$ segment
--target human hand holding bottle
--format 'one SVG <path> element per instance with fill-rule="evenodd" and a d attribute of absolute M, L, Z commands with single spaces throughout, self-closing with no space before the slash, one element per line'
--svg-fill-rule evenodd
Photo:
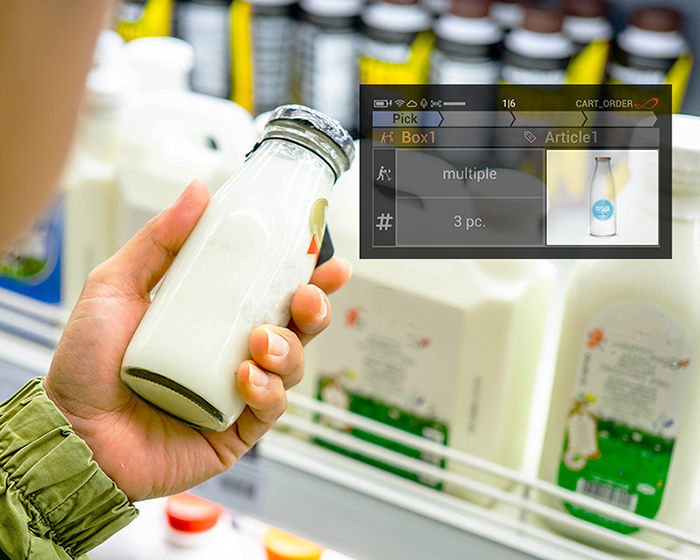
<path fill-rule="evenodd" d="M 157 411 L 134 395 L 121 382 L 119 372 L 124 353 L 150 302 L 150 292 L 164 274 L 209 202 L 209 193 L 203 184 L 194 181 L 173 206 L 152 220 L 115 255 L 92 272 L 68 321 L 44 384 L 48 395 L 67 418 L 74 430 L 91 448 L 95 460 L 103 470 L 132 501 L 170 494 L 189 488 L 229 468 L 269 429 L 286 408 L 285 390 L 301 381 L 304 364 L 303 345 L 326 327 L 330 319 L 330 305 L 326 295 L 340 288 L 350 275 L 350 264 L 334 258 L 316 269 L 309 284 L 297 290 L 291 305 L 292 319 L 288 328 L 261 325 L 250 334 L 251 359 L 241 364 L 237 373 L 237 390 L 248 406 L 236 422 L 225 432 L 201 432 Z"/>

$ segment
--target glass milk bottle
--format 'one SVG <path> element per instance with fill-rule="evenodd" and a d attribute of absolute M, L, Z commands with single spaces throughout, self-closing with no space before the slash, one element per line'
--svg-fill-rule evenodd
<path fill-rule="evenodd" d="M 611 157 L 607 156 L 595 157 L 595 167 L 589 190 L 589 218 L 590 236 L 614 236 L 617 232 L 617 217 L 615 196 L 616 189 L 611 167 Z"/>
<path fill-rule="evenodd" d="M 235 371 L 248 356 L 248 341 L 251 329 L 262 324 L 286 325 L 290 318 L 289 304 L 297 289 L 308 281 L 316 264 L 325 226 L 325 212 L 333 184 L 349 166 L 354 156 L 353 140 L 337 122 L 314 110 L 298 105 L 287 105 L 273 111 L 262 138 L 248 157 L 242 169 L 219 189 L 175 259 L 126 350 L 121 369 L 121 378 L 130 389 L 159 409 L 197 428 L 221 431 L 233 424 L 246 405 L 236 392 Z"/>
<path fill-rule="evenodd" d="M 575 267 L 567 294 L 554 382 L 540 468 L 541 479 L 679 529 L 686 529 L 691 515 L 693 491 L 700 462 L 700 308 L 700 192 L 700 117 L 673 115 L 673 168 L 672 259 L 582 261 Z M 623 534 L 667 546 L 668 540 L 628 523 L 619 522 L 558 499 L 542 497 L 549 503 L 574 517 Z M 656 171 L 649 157 L 635 157 L 636 176 L 647 193 L 633 210 L 650 213 L 650 219 L 657 220 L 648 202 L 657 197 Z M 616 544 L 602 535 L 592 535 L 578 528 L 556 524 L 556 529 L 577 538 L 612 547 Z"/>

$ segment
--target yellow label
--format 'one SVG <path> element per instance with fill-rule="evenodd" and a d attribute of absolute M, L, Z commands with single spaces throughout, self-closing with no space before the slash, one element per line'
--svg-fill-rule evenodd
<path fill-rule="evenodd" d="M 140 38 L 158 36 L 166 36 L 170 35 L 171 29 L 171 20 L 173 0 L 148 0 L 144 6 L 142 17 L 137 21 L 120 21 L 117 27 L 117 31 L 125 41 L 129 41 Z"/>
<path fill-rule="evenodd" d="M 589 44 L 578 54 L 573 57 L 568 66 L 566 72 L 566 80 L 568 84 L 597 84 L 602 83 L 609 50 L 609 42 L 604 40 L 594 40 Z"/>
<path fill-rule="evenodd" d="M 253 61 L 250 30 L 251 18 L 251 7 L 249 3 L 243 0 L 235 0 L 231 7 L 231 65 L 231 99 L 252 113 L 254 109 L 253 96 Z"/>
<path fill-rule="evenodd" d="M 389 62 L 380 60 L 367 56 L 360 56 L 360 82 L 367 84 L 427 84 L 428 76 L 430 55 L 434 41 L 433 32 L 425 31 L 418 34 L 411 45 L 408 59 L 404 62 Z"/>
<path fill-rule="evenodd" d="M 672 112 L 677 114 L 680 110 L 687 84 L 692 66 L 692 57 L 689 55 L 681 55 L 672 66 L 666 77 L 666 84 L 671 84 L 672 88 Z"/>

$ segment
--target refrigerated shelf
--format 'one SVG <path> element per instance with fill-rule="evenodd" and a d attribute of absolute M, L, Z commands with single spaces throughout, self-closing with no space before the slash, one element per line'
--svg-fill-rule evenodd
<path fill-rule="evenodd" d="M 700 559 L 700 536 L 678 530 L 551 485 L 503 467 L 290 392 L 291 410 L 281 417 L 278 427 L 262 439 L 256 454 L 195 490 L 237 511 L 248 514 L 361 560 L 393 558 L 416 559 L 435 558 L 577 560 L 614 560 L 622 554 L 603 551 L 569 539 L 547 529 L 540 518 L 554 518 L 565 523 L 581 524 L 592 532 L 608 531 L 564 514 L 535 500 L 536 492 L 546 492 L 677 539 L 684 544 L 672 550 L 660 549 L 637 539 L 614 534 L 618 545 L 628 548 L 629 553 L 667 560 Z M 16 300 L 10 306 L 0 296 L 0 398 L 6 398 L 32 377 L 46 374 L 65 316 L 52 309 L 44 315 L 33 308 L 24 313 Z M 506 491 L 358 439 L 310 420 L 312 414 L 321 414 L 381 436 L 395 438 L 412 447 L 456 461 L 511 482 L 515 489 Z M 400 466 L 486 496 L 498 502 L 494 507 L 484 507 L 362 463 L 314 444 L 311 439 L 319 437 L 393 465 Z M 39 324 L 41 336 L 26 335 Z"/>

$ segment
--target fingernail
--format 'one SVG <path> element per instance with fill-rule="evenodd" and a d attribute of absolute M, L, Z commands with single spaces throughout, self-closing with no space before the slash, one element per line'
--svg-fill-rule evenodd
<path fill-rule="evenodd" d="M 328 307 L 326 302 L 326 298 L 324 293 L 319 287 L 312 284 L 313 288 L 317 291 L 321 300 L 321 308 L 317 315 L 317 322 L 319 323 L 325 319 L 328 313 Z"/>
<path fill-rule="evenodd" d="M 263 371 L 252 363 L 249 363 L 249 381 L 251 385 L 257 388 L 263 388 L 268 384 L 269 380 L 269 376 Z"/>
<path fill-rule="evenodd" d="M 283 357 L 289 352 L 290 348 L 288 341 L 274 330 L 266 327 L 265 328 L 267 335 L 268 342 L 267 349 L 267 353 L 272 356 L 277 357 Z"/>

